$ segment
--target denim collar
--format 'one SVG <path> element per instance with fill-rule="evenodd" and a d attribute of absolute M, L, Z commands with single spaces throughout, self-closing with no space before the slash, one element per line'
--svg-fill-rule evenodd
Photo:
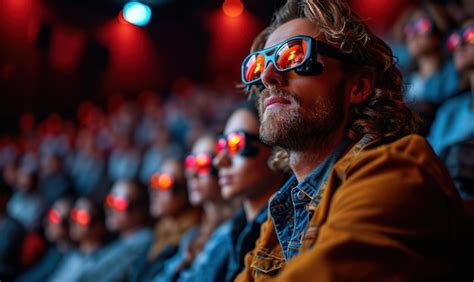
<path fill-rule="evenodd" d="M 299 183 L 294 175 L 290 178 L 271 200 L 269 204 L 269 211 L 275 228 L 276 234 L 284 253 L 286 260 L 290 259 L 297 254 L 301 243 L 302 235 L 307 227 L 309 214 L 307 208 L 315 199 L 319 198 L 327 182 L 331 171 L 335 164 L 351 143 L 350 139 L 343 139 L 331 154 L 307 176 L 304 180 Z"/>

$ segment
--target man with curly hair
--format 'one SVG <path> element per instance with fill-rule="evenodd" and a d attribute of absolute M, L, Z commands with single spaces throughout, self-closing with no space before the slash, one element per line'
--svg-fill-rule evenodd
<path fill-rule="evenodd" d="M 269 202 L 269 218 L 262 226 L 260 236 L 255 249 L 246 255 L 245 271 L 238 276 L 237 281 L 262 281 L 272 278 L 281 281 L 453 281 L 462 276 L 460 267 L 467 234 L 461 202 L 443 165 L 423 138 L 414 134 L 419 119 L 405 105 L 402 98 L 402 75 L 396 67 L 390 48 L 379 38 L 373 34 L 342 0 L 289 0 L 275 15 L 271 24 L 255 39 L 251 54 L 242 62 L 242 80 L 251 92 L 258 96 L 261 122 L 260 133 L 262 140 L 272 146 L 280 146 L 287 150 L 289 163 L 294 175 Z"/>

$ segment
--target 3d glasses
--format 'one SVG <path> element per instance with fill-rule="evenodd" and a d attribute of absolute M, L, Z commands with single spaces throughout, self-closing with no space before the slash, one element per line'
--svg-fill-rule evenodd
<path fill-rule="evenodd" d="M 448 50 L 452 52 L 458 47 L 462 44 L 474 44 L 474 25 L 470 25 L 455 31 L 451 33 L 447 40 L 447 46 Z"/>
<path fill-rule="evenodd" d="M 173 176 L 171 174 L 165 173 L 158 173 L 160 172 L 153 174 L 150 179 L 150 183 L 149 184 L 152 190 L 157 191 L 168 191 L 172 190 L 175 184 L 175 180 Z"/>
<path fill-rule="evenodd" d="M 274 46 L 249 54 L 243 61 L 241 67 L 241 77 L 242 81 L 246 86 L 257 85 L 262 85 L 261 76 L 264 71 L 270 62 L 274 65 L 275 69 L 280 72 L 285 72 L 293 70 L 300 75 L 317 75 L 321 73 L 323 69 L 323 65 L 317 61 L 317 54 L 351 63 L 355 61 L 347 54 L 342 52 L 337 48 L 309 36 L 299 35 L 290 38 Z"/>
<path fill-rule="evenodd" d="M 425 35 L 433 33 L 435 29 L 434 26 L 433 22 L 427 17 L 422 17 L 418 19 L 410 22 L 406 24 L 404 28 L 404 32 L 406 36 Z"/>
<path fill-rule="evenodd" d="M 70 219 L 74 222 L 80 225 L 85 226 L 89 225 L 91 222 L 91 216 L 88 211 L 83 209 L 73 208 L 71 211 L 70 215 Z"/>
<path fill-rule="evenodd" d="M 191 154 L 187 156 L 184 163 L 186 171 L 195 171 L 199 176 L 204 175 L 213 174 L 215 173 L 215 169 L 212 164 L 212 161 L 214 156 L 212 154 L 208 153 L 199 153 L 195 154 Z"/>
<path fill-rule="evenodd" d="M 130 207 L 130 203 L 128 199 L 112 194 L 114 193 L 109 193 L 107 197 L 106 198 L 106 205 L 110 208 L 115 210 L 121 212 L 127 211 Z"/>
<path fill-rule="evenodd" d="M 231 156 L 239 155 L 247 157 L 257 156 L 259 149 L 253 142 L 256 141 L 260 142 L 259 140 L 259 136 L 255 134 L 251 134 L 244 131 L 237 131 L 235 132 L 231 132 L 226 135 L 222 135 L 218 140 L 217 147 L 217 154 L 225 150 L 228 155 Z"/>
<path fill-rule="evenodd" d="M 66 221 L 63 220 L 65 219 L 58 210 L 57 210 L 53 208 L 49 210 L 47 216 L 49 222 L 56 225 L 62 224 Z"/>

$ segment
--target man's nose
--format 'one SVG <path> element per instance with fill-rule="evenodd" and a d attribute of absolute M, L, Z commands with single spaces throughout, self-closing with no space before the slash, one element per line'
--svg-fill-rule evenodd
<path fill-rule="evenodd" d="M 287 82 L 286 77 L 285 79 L 284 73 L 280 72 L 277 70 L 272 62 L 270 62 L 266 67 L 262 73 L 261 78 L 263 85 L 267 88 L 274 86 L 282 87 L 286 86 Z"/>

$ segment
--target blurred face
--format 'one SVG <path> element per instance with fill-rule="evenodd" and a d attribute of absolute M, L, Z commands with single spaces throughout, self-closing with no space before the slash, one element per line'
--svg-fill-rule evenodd
<path fill-rule="evenodd" d="M 54 203 L 52 207 L 48 212 L 47 217 L 45 221 L 45 234 L 47 239 L 51 242 L 55 242 L 61 239 L 68 238 L 68 227 L 67 223 L 69 214 L 71 207 L 70 202 L 63 200 L 59 200 Z"/>
<path fill-rule="evenodd" d="M 164 163 L 160 172 L 153 176 L 157 177 L 154 185 L 150 185 L 150 190 L 151 202 L 150 211 L 153 217 L 159 217 L 165 215 L 172 216 L 178 213 L 184 209 L 188 202 L 185 190 L 185 183 L 182 165 L 175 161 L 168 161 Z"/>
<path fill-rule="evenodd" d="M 16 188 L 20 191 L 24 192 L 28 192 L 33 191 L 35 187 L 33 187 L 33 178 L 32 174 L 27 171 L 23 169 L 19 169 L 17 174 L 16 177 Z"/>
<path fill-rule="evenodd" d="M 281 73 L 276 70 L 271 62 L 263 72 L 261 78 L 265 88 L 259 96 L 259 109 L 261 121 L 260 134 L 263 141 L 272 146 L 279 146 L 291 150 L 298 150 L 306 148 L 309 144 L 313 145 L 316 139 L 326 139 L 329 134 L 345 126 L 349 112 L 349 103 L 347 97 L 346 82 L 348 78 L 345 72 L 343 62 L 320 55 L 318 59 L 324 66 L 323 72 L 319 75 L 299 75 L 292 71 Z M 265 44 L 265 48 L 273 46 L 293 36 L 300 35 L 314 36 L 319 33 L 319 28 L 306 19 L 295 19 L 280 26 L 270 35 Z"/>
<path fill-rule="evenodd" d="M 134 189 L 130 183 L 123 181 L 118 181 L 112 188 L 111 193 L 107 196 L 106 207 L 106 225 L 109 230 L 115 232 L 120 232 L 125 231 L 129 228 L 134 225 L 134 211 L 136 204 L 136 197 Z"/>
<path fill-rule="evenodd" d="M 17 169 L 16 165 L 13 164 L 9 164 L 4 168 L 3 172 L 3 176 L 5 183 L 11 187 L 14 187 L 15 185 L 17 170 Z"/>
<path fill-rule="evenodd" d="M 439 49 L 441 43 L 440 39 L 438 35 L 433 33 L 433 28 L 434 24 L 424 12 L 417 12 L 413 14 L 410 20 L 405 26 L 404 30 L 406 43 L 408 50 L 411 55 L 416 58 L 416 57 L 430 53 Z"/>
<path fill-rule="evenodd" d="M 79 242 L 85 239 L 89 236 L 91 231 L 92 217 L 92 205 L 88 200 L 84 198 L 79 198 L 76 202 L 71 212 L 70 219 L 70 236 L 73 241 Z"/>
<path fill-rule="evenodd" d="M 189 200 L 195 206 L 199 206 L 208 201 L 215 201 L 220 199 L 220 189 L 218 184 L 216 175 L 213 173 L 212 168 L 202 170 L 196 165 L 193 167 L 188 167 L 186 170 L 186 176 L 188 188 Z M 194 162 L 200 162 L 197 158 L 214 155 L 216 148 L 216 141 L 209 137 L 198 138 L 194 145 L 191 154 L 194 158 Z M 213 165 L 210 162 L 209 165 Z"/>
<path fill-rule="evenodd" d="M 267 164 L 268 159 L 271 154 L 271 149 L 257 140 L 253 140 L 252 142 L 257 151 L 256 155 L 250 156 L 243 156 L 238 153 L 231 156 L 229 153 L 230 149 L 223 150 L 219 152 L 214 161 L 219 171 L 219 183 L 221 187 L 221 193 L 224 199 L 230 199 L 238 197 L 249 198 L 254 198 L 267 191 L 261 191 L 266 187 L 269 179 L 273 179 L 274 175 Z M 227 122 L 225 129 L 225 134 L 242 131 L 252 134 L 258 135 L 259 127 L 258 121 L 254 115 L 248 111 L 243 109 L 239 109 L 233 113 Z"/>
<path fill-rule="evenodd" d="M 454 51 L 454 62 L 457 70 L 461 72 L 474 70 L 474 44 L 463 43 L 458 45 Z M 473 26 L 474 28 L 474 20 L 471 20 L 467 22 L 462 26 L 465 28 L 469 26 Z"/>

